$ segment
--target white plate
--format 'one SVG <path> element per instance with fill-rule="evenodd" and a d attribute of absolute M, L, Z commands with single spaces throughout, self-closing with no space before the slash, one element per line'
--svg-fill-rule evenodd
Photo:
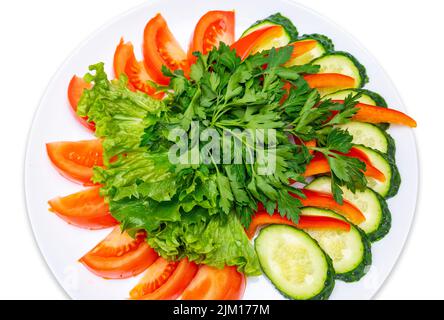
<path fill-rule="evenodd" d="M 405 111 L 403 103 L 389 77 L 371 55 L 350 35 L 326 18 L 302 6 L 282 0 L 223 1 L 209 0 L 161 0 L 145 4 L 117 18 L 95 33 L 72 54 L 58 71 L 47 88 L 36 114 L 30 134 L 25 165 L 25 184 L 28 213 L 39 246 L 44 257 L 58 281 L 70 297 L 77 299 L 119 299 L 126 298 L 130 289 L 138 282 L 138 278 L 123 280 L 104 280 L 88 272 L 77 260 L 109 233 L 109 230 L 89 231 L 70 226 L 53 214 L 48 212 L 47 201 L 57 195 L 67 195 L 83 188 L 68 181 L 59 175 L 50 164 L 45 151 L 45 143 L 53 141 L 90 139 L 94 137 L 76 121 L 70 112 L 66 95 L 68 83 L 73 74 L 83 75 L 90 64 L 105 61 L 108 71 L 112 71 L 112 56 L 121 36 L 134 43 L 136 50 L 140 49 L 144 26 L 149 19 L 159 12 L 166 18 L 173 33 L 185 49 L 195 24 L 203 13 L 215 9 L 236 10 L 236 31 L 238 36 L 250 24 L 275 12 L 280 12 L 291 19 L 298 28 L 300 33 L 319 33 L 328 35 L 332 38 L 338 50 L 345 50 L 355 55 L 367 68 L 371 82 L 367 87 L 383 95 L 391 107 Z M 397 127 L 389 130 L 396 141 L 397 148 L 396 157 L 403 182 L 398 195 L 388 202 L 393 216 L 392 230 L 383 240 L 372 245 L 373 264 L 368 274 L 360 282 L 349 284 L 338 281 L 330 299 L 369 299 L 373 297 L 393 268 L 403 248 L 414 216 L 418 184 L 418 162 L 414 136 L 411 129 Z M 263 276 L 248 281 L 245 299 L 282 299 L 282 297 Z"/>

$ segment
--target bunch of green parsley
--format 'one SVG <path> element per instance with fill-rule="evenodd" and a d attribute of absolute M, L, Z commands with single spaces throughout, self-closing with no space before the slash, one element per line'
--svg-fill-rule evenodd
<path fill-rule="evenodd" d="M 122 228 L 131 232 L 140 229 L 147 230 L 147 241 L 159 254 L 168 259 L 180 259 L 186 257 L 193 261 L 217 267 L 234 266 L 248 275 L 260 275 L 260 268 L 253 247 L 244 233 L 261 202 L 270 214 L 276 211 L 294 222 L 298 222 L 301 202 L 290 194 L 302 197 L 303 193 L 289 185 L 289 179 L 304 182 L 302 175 L 312 157 L 304 142 L 315 138 L 319 144 L 311 149 L 326 155 L 331 168 L 332 189 L 338 202 L 342 201 L 341 185 L 353 190 L 365 188 L 366 181 L 362 171 L 366 166 L 359 160 L 342 156 L 352 148 L 352 136 L 333 126 L 349 121 L 356 111 L 356 96 L 347 98 L 344 103 L 321 101 L 318 92 L 309 88 L 302 75 L 318 72 L 318 67 L 311 65 L 282 67 L 290 59 L 293 48 L 289 46 L 262 52 L 241 61 L 229 47 L 222 43 L 206 55 L 198 54 L 188 79 L 180 70 L 174 72 L 164 69 L 164 73 L 171 78 L 169 87 L 157 87 L 166 94 L 166 99 L 159 101 L 139 92 L 127 90 L 127 80 L 124 76 L 109 82 L 102 63 L 91 66 L 85 80 L 94 83 L 93 89 L 85 91 L 79 103 L 78 113 L 96 124 L 96 135 L 103 139 L 105 167 L 94 169 L 94 182 L 103 184 L 102 193 L 109 205 L 112 215 L 121 222 Z M 255 148 L 239 138 L 242 149 L 242 162 L 223 164 L 215 162 L 194 164 L 172 164 L 168 157 L 169 150 L 176 142 L 168 134 L 178 127 L 193 136 L 210 127 L 221 134 L 237 130 L 274 129 L 276 133 L 275 146 L 276 169 L 269 175 L 259 175 L 257 162 L 249 163 L 246 158 Z M 286 84 L 291 84 L 290 90 L 284 89 Z M 192 126 L 193 121 L 199 123 L 199 127 Z"/>

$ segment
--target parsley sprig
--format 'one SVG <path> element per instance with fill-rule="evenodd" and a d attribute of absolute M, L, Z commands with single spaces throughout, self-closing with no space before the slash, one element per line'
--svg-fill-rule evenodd
<path fill-rule="evenodd" d="M 346 157 L 334 151 L 348 152 L 351 136 L 346 132 L 332 129 L 334 125 L 347 122 L 356 111 L 355 105 L 358 97 L 349 97 L 342 103 L 321 100 L 318 92 L 310 88 L 304 79 L 303 74 L 318 72 L 319 66 L 310 65 L 287 67 L 282 66 L 290 59 L 293 50 L 291 46 L 266 51 L 249 57 L 243 61 L 226 44 L 220 43 L 220 48 L 211 50 L 206 56 L 196 52 L 197 61 L 191 68 L 189 80 L 180 70 L 173 72 L 165 69 L 164 73 L 171 78 L 171 84 L 163 90 L 169 93 L 167 103 L 172 106 L 168 115 L 168 127 L 177 126 L 189 132 L 192 121 L 199 121 L 201 130 L 208 128 L 215 128 L 221 135 L 225 132 L 230 132 L 243 147 L 243 163 L 234 165 L 212 163 L 209 167 L 209 174 L 214 175 L 219 195 L 218 205 L 221 212 L 228 214 L 234 210 L 244 225 L 248 226 L 259 202 L 263 203 L 268 212 L 272 214 L 276 210 L 294 222 L 298 221 L 301 204 L 297 198 L 291 196 L 290 192 L 303 196 L 300 192 L 289 187 L 289 180 L 303 181 L 302 174 L 311 157 L 304 144 L 293 144 L 288 138 L 289 134 L 302 141 L 316 139 L 323 144 L 316 149 L 327 157 L 332 169 L 332 189 L 338 202 L 343 201 L 339 186 L 346 186 L 353 190 L 362 188 L 364 178 L 361 171 L 363 165 L 359 160 Z M 277 133 L 276 146 L 276 173 L 261 176 L 258 172 L 258 165 L 247 160 L 257 149 L 235 133 L 237 129 L 275 129 Z M 193 169 L 187 173 L 193 175 Z M 290 90 L 285 89 L 290 84 Z M 190 188 L 190 184 L 183 187 Z"/>

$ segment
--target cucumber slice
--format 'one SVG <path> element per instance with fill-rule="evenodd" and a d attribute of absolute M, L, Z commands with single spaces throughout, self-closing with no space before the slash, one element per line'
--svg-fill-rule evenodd
<path fill-rule="evenodd" d="M 367 220 L 357 226 L 364 231 L 371 242 L 374 242 L 381 239 L 389 232 L 391 225 L 391 215 L 386 202 L 382 197 L 371 189 L 367 188 L 363 191 L 358 191 L 354 193 L 344 187 L 342 189 L 344 199 L 348 201 L 354 205 L 362 212 L 366 219 Z M 324 177 L 320 177 L 314 180 L 304 188 L 311 190 L 321 192 L 331 193 L 331 178 L 326 176 Z"/>
<path fill-rule="evenodd" d="M 319 73 L 337 73 L 349 76 L 355 78 L 355 88 L 362 88 L 368 81 L 368 77 L 365 68 L 355 57 L 348 53 L 344 52 L 331 52 L 333 53 L 328 53 L 312 61 L 311 64 L 320 66 Z M 335 89 L 322 89 L 324 90 L 319 90 L 322 96 L 324 96 L 330 93 L 334 92 Z"/>
<path fill-rule="evenodd" d="M 372 262 L 371 247 L 370 243 L 364 232 L 352 224 L 349 232 L 337 230 L 326 230 L 304 229 L 309 235 L 317 241 L 320 246 L 329 256 L 332 260 L 337 279 L 347 282 L 355 282 L 361 279 L 367 272 Z M 308 207 L 301 210 L 301 215 L 316 216 L 323 216 L 346 220 L 343 217 L 329 210 Z"/>
<path fill-rule="evenodd" d="M 374 149 L 388 156 L 390 159 L 394 159 L 395 155 L 395 146 L 394 141 L 389 134 L 384 131 L 379 127 L 372 124 L 357 122 L 353 121 L 336 127 L 346 130 L 353 136 L 353 143 L 363 145 L 372 149 Z"/>
<path fill-rule="evenodd" d="M 334 46 L 331 40 L 327 37 L 323 35 L 317 34 L 310 35 L 305 35 L 299 40 L 293 43 L 297 43 L 309 40 L 315 40 L 317 43 L 315 47 L 311 50 L 303 55 L 290 60 L 290 61 L 285 64 L 286 67 L 297 65 L 301 65 L 308 64 L 315 59 L 324 55 L 334 50 Z"/>
<path fill-rule="evenodd" d="M 334 44 L 332 40 L 328 37 L 324 35 L 320 34 L 307 34 L 300 37 L 300 40 L 309 40 L 307 39 L 315 40 L 322 45 L 323 48 L 326 53 L 333 52 L 334 50 Z"/>
<path fill-rule="evenodd" d="M 276 13 L 262 20 L 258 20 L 252 25 L 243 33 L 241 37 L 243 37 L 251 33 L 264 27 L 275 25 L 279 25 L 283 27 L 288 37 L 288 43 L 294 41 L 298 39 L 298 33 L 297 29 L 291 21 L 280 13 Z"/>
<path fill-rule="evenodd" d="M 321 43 L 317 42 L 316 46 L 308 52 L 298 57 L 289 60 L 284 66 L 289 67 L 297 65 L 303 65 L 308 64 L 313 60 L 323 55 L 327 52 Z M 308 40 L 302 40 L 294 42 L 295 44 L 303 42 Z"/>
<path fill-rule="evenodd" d="M 373 166 L 375 167 L 383 173 L 386 179 L 384 182 L 382 182 L 370 177 L 367 177 L 368 185 L 369 187 L 378 193 L 383 197 L 387 199 L 396 195 L 399 189 L 400 185 L 400 179 L 399 172 L 397 168 L 396 164 L 383 154 L 373 149 L 360 145 L 355 147 L 365 153 L 368 157 Z"/>
<path fill-rule="evenodd" d="M 355 95 L 356 94 L 360 93 L 361 97 L 358 100 L 358 102 L 370 105 L 383 107 L 387 108 L 388 106 L 385 100 L 382 96 L 375 92 L 369 90 L 363 89 L 345 89 L 338 91 L 334 92 L 325 96 L 324 95 L 324 99 L 343 100 L 351 94 Z M 379 127 L 383 130 L 387 130 L 391 126 L 387 123 L 380 124 L 375 125 Z"/>
<path fill-rule="evenodd" d="M 255 247 L 260 263 L 265 274 L 280 292 L 291 299 L 300 300 L 324 300 L 329 297 L 334 287 L 334 279 L 335 275 L 330 258 L 324 253 L 315 240 L 314 240 L 306 233 L 293 227 L 284 225 L 271 225 L 261 230 L 255 241 Z"/>

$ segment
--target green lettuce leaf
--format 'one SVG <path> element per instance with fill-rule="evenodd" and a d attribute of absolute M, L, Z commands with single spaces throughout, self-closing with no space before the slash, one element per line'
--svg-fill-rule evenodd
<path fill-rule="evenodd" d="M 230 216 L 222 215 L 216 215 L 197 221 L 174 223 L 170 223 L 151 234 L 152 235 L 148 240 L 148 244 L 163 256 L 173 259 L 187 257 L 191 260 L 196 262 L 205 264 L 219 268 L 223 268 L 225 265 L 236 266 L 238 270 L 252 276 L 261 274 L 260 267 L 254 250 L 251 243 L 247 237 L 241 224 L 233 212 Z"/>

